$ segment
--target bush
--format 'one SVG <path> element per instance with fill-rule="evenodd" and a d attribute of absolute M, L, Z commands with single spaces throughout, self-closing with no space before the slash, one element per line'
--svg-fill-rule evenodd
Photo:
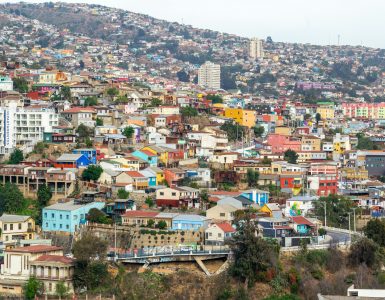
<path fill-rule="evenodd" d="M 314 279 L 320 280 L 323 279 L 324 275 L 321 269 L 318 268 L 314 268 L 316 269 L 311 270 L 311 275 L 312 275 Z"/>
<path fill-rule="evenodd" d="M 379 284 L 384 285 L 385 285 L 385 272 L 383 271 L 382 271 L 378 273 L 377 276 L 377 280 Z"/>
<path fill-rule="evenodd" d="M 313 250 L 306 253 L 306 261 L 311 264 L 313 265 L 317 265 L 321 266 L 325 265 L 326 261 L 328 260 L 329 254 L 327 250 Z"/>

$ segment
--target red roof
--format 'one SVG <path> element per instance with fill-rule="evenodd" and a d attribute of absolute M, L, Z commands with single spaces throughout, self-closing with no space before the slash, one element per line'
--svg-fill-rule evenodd
<path fill-rule="evenodd" d="M 137 171 L 126 171 L 125 173 L 129 175 L 130 177 L 135 178 L 142 178 L 146 176 L 144 176 L 140 173 Z"/>
<path fill-rule="evenodd" d="M 63 248 L 55 246 L 43 245 L 32 245 L 34 246 L 21 247 L 15 248 L 8 250 L 11 252 L 18 252 L 33 253 L 46 252 L 63 250 Z"/>
<path fill-rule="evenodd" d="M 65 256 L 55 255 L 43 255 L 41 256 L 34 261 L 56 262 L 67 264 L 71 264 L 73 263 L 73 259 L 69 258 Z"/>
<path fill-rule="evenodd" d="M 217 196 L 221 195 L 226 196 L 238 196 L 242 194 L 242 192 L 238 192 L 224 191 L 213 191 L 209 193 L 212 196 Z"/>
<path fill-rule="evenodd" d="M 230 232 L 234 232 L 236 231 L 229 223 L 223 222 L 225 223 L 221 223 L 215 224 L 226 233 Z"/>
<path fill-rule="evenodd" d="M 211 196 L 210 196 L 208 200 L 211 202 L 215 202 L 215 203 L 219 201 L 221 199 L 219 197 Z"/>
<path fill-rule="evenodd" d="M 292 221 L 297 224 L 306 225 L 311 226 L 311 227 L 315 226 L 314 224 L 309 221 L 309 220 L 302 216 L 294 216 L 293 218 L 292 216 Z"/>
<path fill-rule="evenodd" d="M 67 110 L 63 111 L 63 113 L 75 113 L 86 112 L 90 112 L 94 113 L 95 111 L 96 110 L 92 107 L 73 107 Z"/>
<path fill-rule="evenodd" d="M 133 217 L 131 218 L 139 217 L 143 217 L 145 218 L 150 217 L 154 217 L 158 215 L 158 212 L 146 211 L 127 211 L 126 213 L 121 216 L 126 217 Z"/>

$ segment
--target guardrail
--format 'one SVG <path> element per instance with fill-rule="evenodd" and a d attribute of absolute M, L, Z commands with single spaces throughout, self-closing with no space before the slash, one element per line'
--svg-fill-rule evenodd
<path fill-rule="evenodd" d="M 319 244 L 307 245 L 307 249 L 310 250 L 329 249 L 327 248 L 334 247 L 348 247 L 350 244 L 350 242 L 344 243 L 346 242 L 337 242 L 339 243 L 323 244 Z M 303 248 L 300 246 L 293 246 L 289 247 L 282 247 L 281 250 L 283 252 L 294 252 L 299 251 Z"/>
<path fill-rule="evenodd" d="M 117 258 L 120 259 L 125 259 L 140 258 L 151 257 L 172 256 L 180 256 L 201 255 L 227 255 L 231 252 L 230 251 L 229 249 L 223 249 L 218 250 L 195 250 L 181 251 L 183 250 L 174 251 L 158 252 L 148 253 L 141 251 L 136 252 L 138 253 L 118 253 Z"/>

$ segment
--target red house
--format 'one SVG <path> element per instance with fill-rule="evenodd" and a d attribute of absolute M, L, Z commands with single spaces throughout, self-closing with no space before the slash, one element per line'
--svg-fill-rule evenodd
<path fill-rule="evenodd" d="M 295 151 L 297 152 L 301 151 L 301 141 L 299 140 L 294 140 L 289 136 L 278 134 L 269 134 L 267 140 L 268 145 L 270 145 L 273 153 L 282 153 L 290 149 Z"/>

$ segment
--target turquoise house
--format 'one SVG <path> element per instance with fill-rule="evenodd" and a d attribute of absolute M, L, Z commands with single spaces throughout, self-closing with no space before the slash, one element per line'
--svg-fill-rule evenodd
<path fill-rule="evenodd" d="M 72 233 L 76 232 L 79 228 L 79 226 L 86 223 L 86 217 L 88 213 L 92 208 L 96 208 L 100 210 L 104 208 L 105 204 L 104 202 L 92 202 L 85 204 L 79 204 L 73 201 L 71 201 L 64 203 L 57 203 L 47 207 L 43 208 L 42 215 L 42 231 L 58 231 Z"/>
<path fill-rule="evenodd" d="M 153 167 L 157 166 L 158 162 L 158 158 L 156 154 L 152 153 L 151 151 L 145 150 L 137 150 L 131 153 L 133 156 L 141 159 L 149 163 L 149 165 Z"/>
<path fill-rule="evenodd" d="M 140 172 L 140 173 L 148 179 L 148 185 L 149 187 L 153 187 L 157 185 L 156 182 L 156 174 L 153 172 L 147 170 L 138 171 Z"/>
<path fill-rule="evenodd" d="M 302 216 L 294 216 L 290 219 L 292 220 L 294 229 L 298 234 L 303 235 L 308 235 L 313 232 L 315 228 L 315 224 L 310 221 L 306 218 Z"/>
<path fill-rule="evenodd" d="M 252 189 L 250 190 L 244 191 L 241 195 L 251 201 L 261 206 L 261 207 L 269 201 L 269 192 L 267 191 L 260 190 L 256 189 Z"/>
<path fill-rule="evenodd" d="M 201 228 L 207 228 L 210 220 L 207 217 L 198 215 L 180 214 L 172 219 L 172 229 L 175 230 L 191 230 L 196 231 L 200 229 Z"/>

